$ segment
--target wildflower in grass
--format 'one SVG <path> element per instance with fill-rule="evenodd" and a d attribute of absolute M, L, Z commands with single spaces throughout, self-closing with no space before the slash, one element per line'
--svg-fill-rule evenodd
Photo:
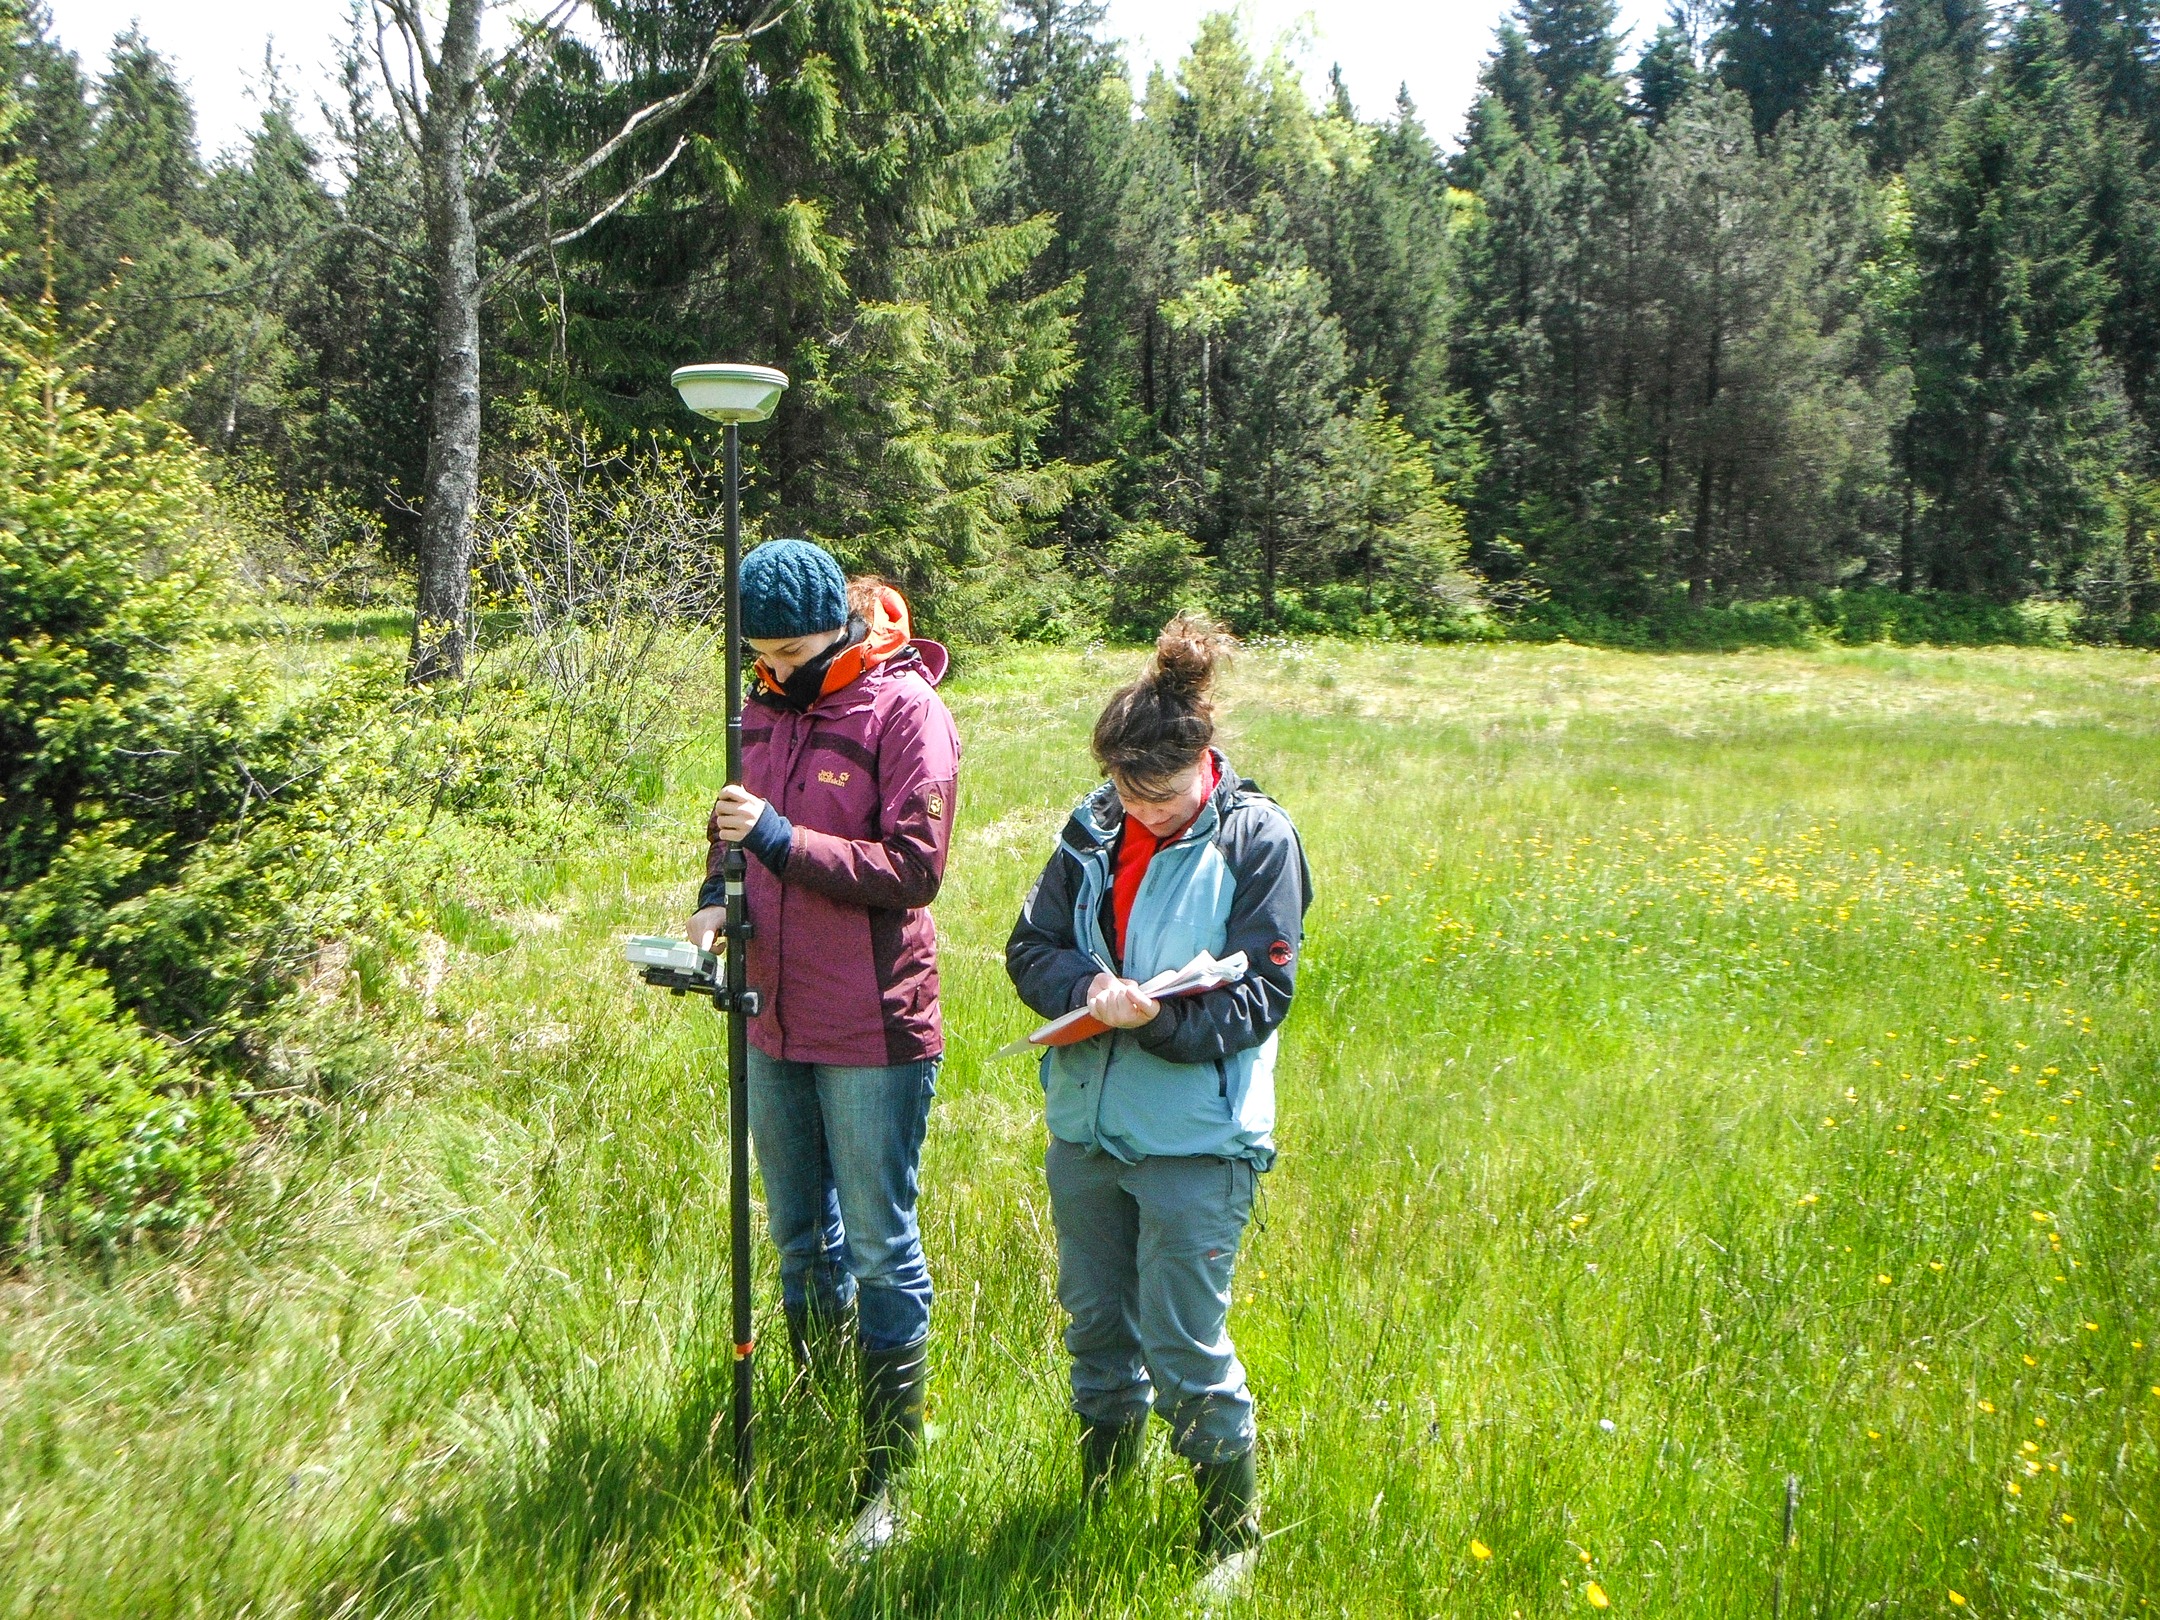
<path fill-rule="evenodd" d="M 1978 1401 L 1978 1407 L 1981 1412 L 1991 1415 L 1995 1413 L 1996 1408 L 1992 1402 L 1985 1400 Z"/>
<path fill-rule="evenodd" d="M 2005 1482 L 2005 1488 L 2008 1494 L 2015 1496 L 2022 1496 L 2022 1487 L 2014 1478 Z"/>
<path fill-rule="evenodd" d="M 2028 1354 L 2022 1357 L 2024 1364 L 2029 1367 L 2037 1367 L 2037 1362 L 2035 1358 Z"/>
<path fill-rule="evenodd" d="M 1818 1194 L 1811 1192 L 1803 1195 L 1798 1199 L 1798 1203 L 1803 1206 L 1810 1206 L 1818 1202 Z"/>
<path fill-rule="evenodd" d="M 1473 1538 L 1470 1542 L 1470 1551 L 1474 1559 L 1481 1562 L 1492 1558 L 1492 1549 L 1480 1540 Z"/>
<path fill-rule="evenodd" d="M 1594 1580 L 1586 1583 L 1585 1592 L 1586 1598 L 1591 1607 L 1602 1610 L 1609 1607 L 1609 1599 L 1599 1583 Z"/>
<path fill-rule="evenodd" d="M 2034 1424 L 2036 1428 L 2043 1428 L 2047 1427 L 2047 1419 L 2043 1416 L 2034 1418 Z"/>
<path fill-rule="evenodd" d="M 1929 1261 L 1929 1269 L 1936 1272 L 1942 1272 L 1945 1268 L 1945 1263 L 1939 1260 Z"/>
<path fill-rule="evenodd" d="M 2066 1526 L 2074 1525 L 2075 1519 L 2073 1515 L 2066 1512 L 2060 1515 L 2060 1522 Z"/>
<path fill-rule="evenodd" d="M 2021 1450 L 2027 1453 L 2035 1453 L 2038 1449 L 2037 1443 L 2031 1440 L 2027 1440 L 2021 1444 Z"/>
<path fill-rule="evenodd" d="M 1950 1602 L 1955 1606 L 1961 1607 L 1965 1606 L 1967 1601 L 1965 1597 L 1954 1589 L 1949 1589 L 1947 1594 Z"/>
<path fill-rule="evenodd" d="M 2088 1321 L 2083 1324 L 2087 1331 L 2094 1332 L 2100 1331 L 2098 1322 Z"/>
<path fill-rule="evenodd" d="M 1891 1275 L 1887 1273 L 1879 1273 L 1877 1277 L 1877 1281 L 1879 1285 L 1888 1286 L 1893 1283 L 1893 1279 Z"/>

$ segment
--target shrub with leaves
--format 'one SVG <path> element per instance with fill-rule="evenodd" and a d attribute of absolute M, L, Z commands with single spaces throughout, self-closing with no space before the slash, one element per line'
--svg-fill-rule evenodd
<path fill-rule="evenodd" d="M 0 1251 L 43 1238 L 109 1245 L 144 1234 L 175 1231 L 206 1217 L 210 1195 L 232 1167 L 247 1127 L 240 1110 L 218 1083 L 202 1080 L 117 1008 L 102 974 L 62 957 L 25 958 L 0 943 Z"/>
<path fill-rule="evenodd" d="M 29 318 L 0 305 L 0 929 L 21 949 L 82 955 L 106 972 L 119 999 L 159 1028 L 190 1039 L 225 1027 L 269 992 L 247 949 L 275 921 L 262 876 L 280 857 L 273 841 L 252 835 L 262 822 L 282 815 L 310 776 L 309 744 L 321 718 L 303 707 L 278 704 L 243 671 L 190 675 L 185 656 L 222 598 L 224 571 L 202 456 L 182 430 L 146 413 L 98 410 L 85 400 L 50 304 Z"/>
<path fill-rule="evenodd" d="M 1105 629 L 1121 640 L 1152 641 L 1168 620 L 1184 609 L 1209 609 L 1211 564 L 1196 540 L 1151 521 L 1129 525 L 1110 542 L 1105 560 L 1109 587 L 1104 617 Z"/>

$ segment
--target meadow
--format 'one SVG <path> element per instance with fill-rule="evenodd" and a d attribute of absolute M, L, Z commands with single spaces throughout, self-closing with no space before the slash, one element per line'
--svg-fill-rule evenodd
<path fill-rule="evenodd" d="M 1318 886 L 1280 1077 L 1280 1152 L 1241 1263 L 1233 1325 L 1260 1402 L 1268 1548 L 1247 1612 L 1309 1616 L 2142 1616 L 2160 1596 L 2160 1040 L 2160 661 L 2141 653 L 1887 649 L 1655 657 L 1562 646 L 1423 650 L 1314 643 L 1250 647 L 1229 680 L 1224 746 L 1302 825 Z M 1004 933 L 1088 769 L 1085 726 L 1135 652 L 1021 652 L 961 670 L 948 690 L 967 748 L 951 878 L 939 902 L 950 1046 L 926 1151 L 925 1236 L 939 1291 L 930 1445 L 912 1481 L 908 1540 L 868 1568 L 835 1560 L 853 1438 L 827 1391 L 787 1389 L 769 1254 L 761 1254 L 761 1516 L 745 1528 L 728 1489 L 724 1103 L 718 1019 L 632 981 L 619 936 L 675 929 L 690 905 L 721 748 L 716 725 L 675 760 L 659 804 L 610 844 L 471 876 L 380 1004 L 377 1072 L 256 1152 L 226 1217 L 185 1249 L 100 1270 L 49 1261 L 0 1283 L 0 1616 L 1166 1616 L 1187 1612 L 1191 1491 L 1155 1435 L 1142 1479 L 1091 1516 L 1079 1513 L 1032 1065 L 985 1055 L 1028 1024 L 1001 971 Z M 359 1001 L 358 976 L 327 974 L 315 994 Z"/>

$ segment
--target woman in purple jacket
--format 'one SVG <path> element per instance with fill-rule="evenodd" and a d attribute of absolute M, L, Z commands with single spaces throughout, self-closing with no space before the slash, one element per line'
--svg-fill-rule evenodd
<path fill-rule="evenodd" d="M 865 1452 L 852 1540 L 859 1549 L 882 1546 L 897 1530 L 889 1485 L 921 1440 L 932 1290 L 916 1217 L 919 1158 L 942 1047 L 931 903 L 939 890 L 949 847 L 960 746 L 950 714 L 934 690 L 948 663 L 941 645 L 911 637 L 907 603 L 883 581 L 848 581 L 831 555 L 805 539 L 759 545 L 741 565 L 744 636 L 758 655 L 743 730 L 744 785 L 723 790 L 709 820 L 708 874 L 688 934 L 706 947 L 724 922 L 723 843 L 740 843 L 749 854 L 747 979 L 762 999 L 749 1031 L 749 1109 L 796 1365 L 807 1366 L 814 1343 L 857 1339 Z"/>

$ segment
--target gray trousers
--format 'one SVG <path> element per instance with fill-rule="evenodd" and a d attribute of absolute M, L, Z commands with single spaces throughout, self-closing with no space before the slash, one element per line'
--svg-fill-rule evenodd
<path fill-rule="evenodd" d="M 1072 1409 L 1086 1421 L 1105 1424 L 1144 1419 L 1152 1404 L 1171 1426 L 1175 1450 L 1189 1461 L 1215 1463 L 1238 1457 L 1254 1444 L 1252 1404 L 1245 1373 L 1226 1330 L 1237 1248 L 1251 1211 L 1257 1173 L 1248 1162 L 1208 1157 L 1151 1157 L 1133 1165 L 1053 1137 L 1046 1153 L 1046 1172 L 1058 1242 L 1060 1303 L 1072 1319 L 1064 1337 L 1072 1361 Z"/>

